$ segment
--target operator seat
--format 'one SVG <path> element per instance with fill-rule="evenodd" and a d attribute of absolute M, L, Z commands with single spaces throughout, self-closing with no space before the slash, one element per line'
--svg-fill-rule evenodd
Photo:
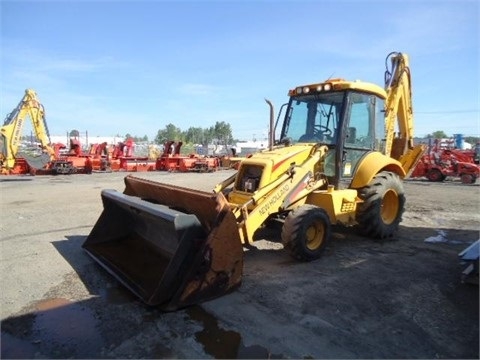
<path fill-rule="evenodd" d="M 309 134 L 303 134 L 298 140 L 298 142 L 303 143 L 310 143 L 314 142 L 315 143 L 320 142 L 324 140 L 324 136 L 321 134 L 317 135 Z"/>

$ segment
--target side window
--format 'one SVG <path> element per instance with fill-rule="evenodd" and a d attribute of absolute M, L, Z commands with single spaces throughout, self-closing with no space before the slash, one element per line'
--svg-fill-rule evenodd
<path fill-rule="evenodd" d="M 342 178 L 351 178 L 354 174 L 359 161 L 364 154 L 375 148 L 375 108 L 376 100 L 375 96 L 371 95 L 355 93 L 351 93 L 350 96 L 349 108 L 347 112 L 349 118 L 346 121 L 344 151 L 342 162 Z"/>
<path fill-rule="evenodd" d="M 291 137 L 296 142 L 301 136 L 305 134 L 306 130 L 306 126 L 307 118 L 308 114 L 307 103 L 298 101 L 290 110 L 289 119 L 290 117 L 289 127 L 287 132 L 289 137 Z"/>
<path fill-rule="evenodd" d="M 374 127 L 375 113 L 375 100 L 373 96 L 361 94 L 353 94 L 350 111 L 350 120 L 349 125 L 346 130 L 346 134 L 345 145 L 350 147 L 370 149 L 374 148 L 374 141 L 375 131 Z"/>

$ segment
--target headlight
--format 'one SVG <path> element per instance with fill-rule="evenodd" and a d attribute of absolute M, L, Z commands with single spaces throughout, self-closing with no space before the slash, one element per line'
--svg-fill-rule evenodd
<path fill-rule="evenodd" d="M 304 87 L 303 89 L 303 93 L 305 93 L 305 94 L 310 92 L 310 88 L 308 87 Z"/>
<path fill-rule="evenodd" d="M 316 89 L 318 92 L 321 92 L 323 89 L 322 85 L 318 85 Z"/>
<path fill-rule="evenodd" d="M 331 90 L 331 84 L 325 84 L 324 86 L 324 90 L 327 91 Z"/>
<path fill-rule="evenodd" d="M 297 94 L 301 94 L 302 93 L 302 89 L 303 88 L 300 87 L 296 88 L 296 92 Z"/>

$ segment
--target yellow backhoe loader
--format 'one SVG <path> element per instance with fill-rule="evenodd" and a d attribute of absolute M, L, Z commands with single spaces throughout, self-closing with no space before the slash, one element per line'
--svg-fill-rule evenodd
<path fill-rule="evenodd" d="M 73 170 L 72 165 L 67 161 L 57 159 L 57 155 L 54 146 L 51 145 L 49 132 L 47 126 L 44 106 L 40 102 L 35 91 L 31 89 L 26 89 L 24 95 L 17 106 L 6 118 L 3 125 L 0 128 L 0 174 L 22 174 L 27 170 L 21 165 L 19 166 L 20 159 L 27 161 L 24 157 L 26 154 L 19 156 L 19 150 L 21 143 L 25 121 L 29 118 L 31 122 L 36 138 L 40 142 L 41 155 L 45 155 L 44 158 L 40 158 L 40 168 L 47 166 L 53 173 L 71 173 Z M 29 169 L 32 164 L 28 164 Z"/>
<path fill-rule="evenodd" d="M 274 218 L 284 221 L 281 236 L 285 248 L 297 259 L 307 261 L 318 259 L 329 240 L 332 224 L 355 225 L 362 234 L 375 238 L 390 238 L 397 231 L 404 208 L 405 196 L 401 179 L 407 176 L 423 153 L 423 146 L 414 146 L 410 72 L 407 54 L 390 53 L 386 62 L 385 88 L 365 82 L 338 79 L 297 87 L 289 91 L 289 101 L 278 141 L 274 140 L 275 129 L 272 106 L 270 102 L 270 148 L 241 161 L 238 171 L 208 193 L 151 181 L 131 176 L 125 178 L 126 187 L 123 193 L 112 190 L 103 190 L 101 195 L 105 209 L 83 245 L 88 254 L 147 304 L 169 311 L 217 297 L 233 290 L 241 284 L 243 265 L 243 248 L 253 243 L 255 231 Z"/>

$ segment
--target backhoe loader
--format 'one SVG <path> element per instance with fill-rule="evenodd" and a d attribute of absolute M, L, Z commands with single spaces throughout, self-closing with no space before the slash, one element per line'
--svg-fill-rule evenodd
<path fill-rule="evenodd" d="M 23 127 L 27 118 L 30 119 L 36 138 L 39 142 L 41 147 L 41 151 L 45 159 L 41 158 L 39 167 L 43 170 L 53 174 L 62 173 L 72 173 L 74 169 L 71 162 L 60 159 L 58 159 L 58 148 L 50 143 L 50 137 L 46 121 L 44 106 L 40 102 L 35 91 L 31 89 L 26 89 L 24 95 L 17 106 L 6 118 L 3 125 L 0 128 L 0 174 L 22 174 L 29 173 L 33 174 L 38 170 L 31 165 L 24 156 L 20 156 L 19 151 L 21 140 Z"/>
<path fill-rule="evenodd" d="M 270 147 L 241 161 L 237 172 L 214 188 L 212 193 L 126 176 L 124 193 L 106 189 L 101 192 L 104 210 L 83 245 L 89 255 L 147 304 L 171 311 L 223 295 L 238 287 L 242 279 L 244 247 L 253 246 L 255 232 L 272 219 L 283 221 L 281 237 L 284 246 L 294 258 L 303 261 L 319 259 L 330 237 L 332 224 L 354 226 L 365 236 L 383 239 L 393 237 L 398 228 L 404 208 L 405 196 L 401 179 L 407 177 L 425 149 L 413 144 L 413 123 L 410 70 L 407 55 L 395 52 L 387 56 L 384 88 L 370 83 L 337 79 L 297 87 L 289 91 L 289 100 L 278 140 L 274 139 L 275 130 L 273 106 L 270 101 Z"/>

